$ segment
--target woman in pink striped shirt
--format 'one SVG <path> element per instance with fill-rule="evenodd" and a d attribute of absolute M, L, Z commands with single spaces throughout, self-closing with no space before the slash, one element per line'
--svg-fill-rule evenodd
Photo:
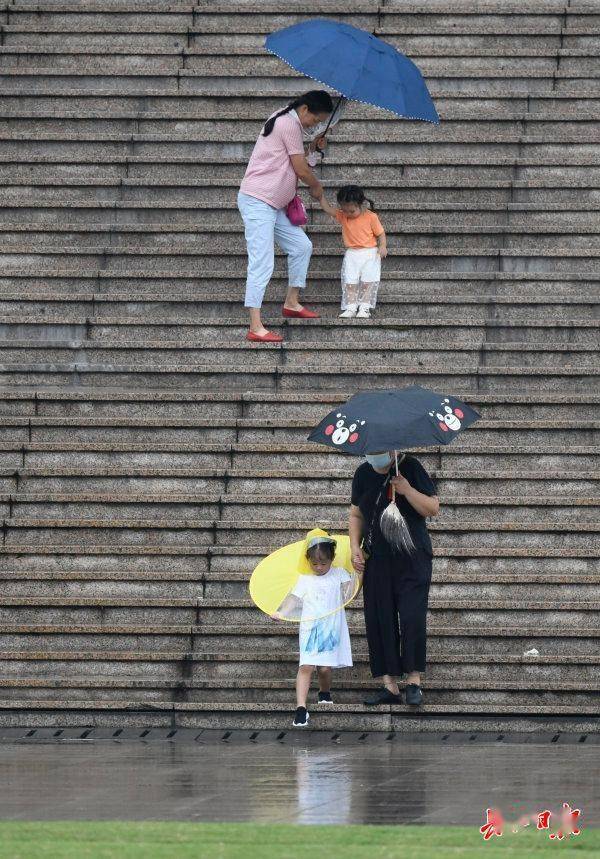
<path fill-rule="evenodd" d="M 303 130 L 326 120 L 333 109 L 332 99 L 326 91 L 316 90 L 305 93 L 268 119 L 254 147 L 238 196 L 238 206 L 244 222 L 248 254 L 248 264 L 245 303 L 250 312 L 250 328 L 246 339 L 258 342 L 280 342 L 283 337 L 267 330 L 262 323 L 260 311 L 265 291 L 274 270 L 274 242 L 287 254 L 289 287 L 282 310 L 283 317 L 318 318 L 317 314 L 302 306 L 299 300 L 299 291 L 305 287 L 308 267 L 312 251 L 312 243 L 301 227 L 292 225 L 286 214 L 286 208 L 295 195 L 299 179 L 308 185 L 311 197 L 317 201 L 323 196 L 323 189 L 307 163 L 304 152 Z"/>

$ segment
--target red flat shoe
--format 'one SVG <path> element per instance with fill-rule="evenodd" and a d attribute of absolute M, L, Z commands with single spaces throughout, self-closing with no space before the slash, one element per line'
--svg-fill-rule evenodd
<path fill-rule="evenodd" d="M 258 335 L 249 330 L 246 336 L 247 340 L 252 342 L 273 343 L 280 343 L 284 340 L 282 336 L 269 331 L 264 335 Z"/>
<path fill-rule="evenodd" d="M 282 309 L 282 313 L 283 317 L 290 318 L 312 318 L 316 319 L 320 318 L 320 315 L 304 307 L 299 311 L 289 309 L 284 306 Z"/>

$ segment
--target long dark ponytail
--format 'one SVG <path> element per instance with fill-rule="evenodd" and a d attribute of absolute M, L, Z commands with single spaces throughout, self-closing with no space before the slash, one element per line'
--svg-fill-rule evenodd
<path fill-rule="evenodd" d="M 337 193 L 337 200 L 338 204 L 349 203 L 355 204 L 361 206 L 366 202 L 368 203 L 371 210 L 376 211 L 373 201 L 365 196 L 364 190 L 360 186 L 354 185 L 348 185 L 340 188 Z"/>
<path fill-rule="evenodd" d="M 298 97 L 288 104 L 284 109 L 277 113 L 268 120 L 264 126 L 262 134 L 265 138 L 270 135 L 278 118 L 299 107 L 305 105 L 312 114 L 325 113 L 329 114 L 333 112 L 334 106 L 332 99 L 329 93 L 323 90 L 312 90 Z"/>

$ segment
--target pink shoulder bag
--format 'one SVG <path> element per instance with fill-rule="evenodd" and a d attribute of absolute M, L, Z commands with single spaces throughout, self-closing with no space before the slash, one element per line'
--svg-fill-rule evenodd
<path fill-rule="evenodd" d="M 286 214 L 292 225 L 301 226 L 307 224 L 308 220 L 306 210 L 302 200 L 299 195 L 295 195 L 286 208 Z"/>

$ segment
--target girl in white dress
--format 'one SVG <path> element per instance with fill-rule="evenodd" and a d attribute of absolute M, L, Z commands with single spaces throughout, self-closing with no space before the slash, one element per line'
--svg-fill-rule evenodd
<path fill-rule="evenodd" d="M 352 588 L 353 578 L 344 568 L 332 566 L 336 551 L 336 541 L 329 537 L 316 536 L 309 540 L 306 555 L 314 575 L 300 575 L 296 584 L 273 617 L 284 618 L 299 601 L 303 602 L 299 628 L 299 641 L 300 657 L 296 683 L 297 706 L 293 727 L 304 727 L 308 725 L 309 715 L 306 705 L 312 677 L 316 667 L 319 684 L 318 705 L 332 705 L 331 689 L 332 669 L 353 666 L 351 648 L 347 622 L 343 606 L 348 597 L 348 588 Z"/>

